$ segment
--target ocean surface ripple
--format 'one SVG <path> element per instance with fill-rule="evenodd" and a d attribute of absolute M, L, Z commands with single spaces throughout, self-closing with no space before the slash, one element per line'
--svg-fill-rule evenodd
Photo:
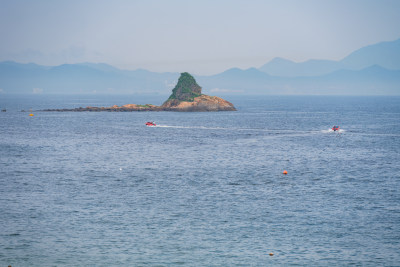
<path fill-rule="evenodd" d="M 137 103 L 136 99 L 128 100 L 124 97 L 33 96 L 24 98 L 8 97 L 0 99 L 0 108 L 8 108 L 0 116 L 0 266 L 245 266 L 291 265 L 306 266 L 400 266 L 400 97 L 299 97 L 284 96 L 227 98 L 237 106 L 238 112 L 196 113 L 148 112 L 117 113 L 102 112 L 35 112 L 40 109 L 85 106 Z M 145 127 L 145 121 L 155 121 L 159 127 Z M 342 130 L 338 133 L 330 130 L 333 125 L 340 125 Z M 33 118 L 20 109 L 33 110 Z"/>

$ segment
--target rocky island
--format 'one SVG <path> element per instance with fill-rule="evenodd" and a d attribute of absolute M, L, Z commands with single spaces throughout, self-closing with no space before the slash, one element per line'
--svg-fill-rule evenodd
<path fill-rule="evenodd" d="M 144 105 L 132 104 L 128 104 L 120 106 L 116 105 L 109 107 L 82 107 L 71 109 L 47 109 L 43 111 L 74 111 L 78 112 L 83 111 L 104 111 L 117 112 L 140 111 L 179 111 L 183 112 L 200 111 L 237 111 L 233 104 L 219 97 L 205 95 L 201 93 L 202 88 L 198 85 L 193 76 L 186 72 L 181 74 L 177 84 L 172 91 L 172 93 L 168 99 L 160 106 L 149 104 Z"/>

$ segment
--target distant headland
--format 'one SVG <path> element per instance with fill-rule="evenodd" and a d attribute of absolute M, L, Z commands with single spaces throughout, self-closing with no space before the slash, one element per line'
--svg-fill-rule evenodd
<path fill-rule="evenodd" d="M 97 112 L 101 111 L 118 112 L 145 111 L 179 111 L 183 112 L 202 111 L 237 111 L 233 104 L 219 97 L 205 95 L 201 93 L 202 88 L 198 85 L 193 76 L 186 72 L 181 73 L 180 77 L 169 98 L 160 106 L 149 104 L 142 105 L 134 104 L 128 104 L 120 106 L 116 105 L 109 107 L 82 107 L 70 109 L 46 109 L 42 111 L 56 111 L 63 112 L 72 111 L 77 112 L 90 111 Z"/>

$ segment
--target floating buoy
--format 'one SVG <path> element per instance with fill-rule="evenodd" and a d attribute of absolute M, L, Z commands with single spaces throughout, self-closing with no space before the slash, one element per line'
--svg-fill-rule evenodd
<path fill-rule="evenodd" d="M 269 252 L 269 256 L 273 256 L 275 254 L 271 252 L 270 254 Z"/>
<path fill-rule="evenodd" d="M 29 116 L 33 116 L 35 115 L 31 113 L 30 115 L 29 113 Z"/>
<path fill-rule="evenodd" d="M 284 175 L 287 175 L 288 172 L 285 170 L 283 172 Z"/>

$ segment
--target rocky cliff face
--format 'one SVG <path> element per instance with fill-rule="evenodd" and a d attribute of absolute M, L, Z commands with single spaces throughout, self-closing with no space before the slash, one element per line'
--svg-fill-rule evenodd
<path fill-rule="evenodd" d="M 175 111 L 234 111 L 236 110 L 233 104 L 219 97 L 203 95 L 201 92 L 201 88 L 196 82 L 194 78 L 188 73 L 186 72 L 181 74 L 177 84 L 173 90 L 172 94 L 168 99 L 160 108 L 164 110 Z"/>

